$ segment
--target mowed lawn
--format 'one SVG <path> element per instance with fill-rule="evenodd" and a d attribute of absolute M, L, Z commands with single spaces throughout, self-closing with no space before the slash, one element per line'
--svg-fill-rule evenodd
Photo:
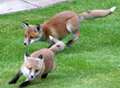
<path fill-rule="evenodd" d="M 26 21 L 32 24 L 38 24 L 43 22 L 47 20 L 52 16 L 57 13 L 66 10 L 70 10 L 78 12 L 78 13 L 84 11 L 91 9 L 108 8 L 112 7 L 113 6 L 117 6 L 117 9 L 114 14 L 104 18 L 93 20 L 89 20 L 81 22 L 81 35 L 79 39 L 71 48 L 67 48 L 62 52 L 56 55 L 55 62 L 56 60 L 56 69 L 50 73 L 47 79 L 43 80 L 36 80 L 29 86 L 26 88 L 120 88 L 120 0 L 72 0 L 72 1 L 64 3 L 59 4 L 52 6 L 40 9 L 28 11 L 14 13 L 6 15 L 1 15 L 0 18 L 0 88 L 17 88 L 18 86 L 25 78 L 23 77 L 14 85 L 8 85 L 8 81 L 12 78 L 19 69 L 23 61 L 23 57 L 25 49 L 24 44 L 23 46 L 24 31 L 20 26 L 22 21 Z M 48 43 L 46 42 L 39 42 L 32 44 L 29 49 L 31 53 L 41 48 L 48 47 Z"/>

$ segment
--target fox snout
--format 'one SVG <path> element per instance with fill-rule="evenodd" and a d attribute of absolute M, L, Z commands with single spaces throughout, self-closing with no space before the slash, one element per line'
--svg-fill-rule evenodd
<path fill-rule="evenodd" d="M 27 38 L 25 38 L 24 41 L 24 45 L 27 46 L 31 43 L 31 39 Z"/>
<path fill-rule="evenodd" d="M 24 41 L 24 45 L 27 46 L 30 44 L 26 42 L 25 43 Z"/>
<path fill-rule="evenodd" d="M 36 78 L 36 76 L 40 75 L 38 74 L 40 73 L 33 70 L 31 70 L 26 67 L 22 67 L 21 70 L 22 74 L 26 77 L 28 78 L 26 79 L 32 80 Z"/>
<path fill-rule="evenodd" d="M 35 77 L 32 75 L 31 75 L 30 79 L 31 77 L 31 79 Z"/>
<path fill-rule="evenodd" d="M 24 44 L 26 47 L 28 45 L 25 41 Z"/>
<path fill-rule="evenodd" d="M 33 80 L 35 77 L 35 75 L 30 75 L 29 78 L 29 80 Z"/>
<path fill-rule="evenodd" d="M 38 69 L 37 71 L 35 70 L 31 70 L 28 77 L 29 77 L 29 80 L 32 80 L 36 78 L 39 74 L 40 73 Z"/>

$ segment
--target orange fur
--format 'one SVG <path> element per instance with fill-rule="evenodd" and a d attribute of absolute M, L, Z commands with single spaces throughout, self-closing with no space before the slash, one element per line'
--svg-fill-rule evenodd
<path fill-rule="evenodd" d="M 37 34 L 34 30 L 36 30 L 35 26 L 31 27 L 28 27 L 28 28 L 27 32 L 28 30 L 27 36 L 30 37 L 36 38 L 37 36 L 41 36 L 41 38 L 45 38 L 43 39 L 48 40 L 50 35 L 58 39 L 62 39 L 63 38 L 69 34 L 72 34 L 73 38 L 69 41 L 71 42 L 71 40 L 74 41 L 81 35 L 76 33 L 77 32 L 79 32 L 80 26 L 80 21 L 87 19 L 93 18 L 104 17 L 111 14 L 116 8 L 117 7 L 113 7 L 109 9 L 104 9 L 92 10 L 81 13 L 78 15 L 77 13 L 70 11 L 64 11 L 59 13 L 54 16 L 49 20 L 45 22 L 42 25 L 41 23 L 40 30 Z M 75 38 L 74 36 L 75 34 Z"/>

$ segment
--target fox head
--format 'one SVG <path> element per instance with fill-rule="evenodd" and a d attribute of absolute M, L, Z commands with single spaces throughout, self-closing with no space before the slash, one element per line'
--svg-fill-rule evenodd
<path fill-rule="evenodd" d="M 22 27 L 25 29 L 24 40 L 24 45 L 26 46 L 36 41 L 40 40 L 43 34 L 42 30 L 40 26 L 41 25 L 30 25 L 27 23 L 22 23 Z"/>
<path fill-rule="evenodd" d="M 44 71 L 45 68 L 44 59 L 42 55 L 41 54 L 38 58 L 25 55 L 24 56 L 24 62 L 21 68 L 21 71 L 24 76 L 27 77 L 28 80 L 32 80 L 36 78 L 37 76 L 41 76 Z"/>

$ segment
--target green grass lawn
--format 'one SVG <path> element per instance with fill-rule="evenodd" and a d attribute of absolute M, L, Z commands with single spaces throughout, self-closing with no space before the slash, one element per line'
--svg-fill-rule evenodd
<path fill-rule="evenodd" d="M 20 26 L 21 22 L 24 21 L 28 21 L 29 23 L 36 24 L 41 23 L 48 19 L 55 14 L 61 11 L 68 10 L 79 12 L 85 11 L 90 9 L 107 8 L 111 7 L 115 5 L 117 8 L 116 12 L 110 16 L 100 19 L 85 21 L 81 23 L 81 35 L 79 40 L 70 48 L 65 49 L 64 51 L 56 55 L 56 64 L 57 66 L 55 70 L 49 74 L 48 78 L 44 80 L 35 80 L 32 85 L 31 85 L 26 88 L 120 88 L 120 0 L 72 0 L 74 1 L 59 4 L 52 6 L 46 8 L 28 11 L 14 13 L 6 15 L 1 15 L 0 18 L 0 88 L 17 88 L 18 86 L 25 78 L 23 77 L 19 80 L 17 84 L 13 85 L 8 85 L 8 81 L 12 78 L 15 73 L 19 68 L 23 61 L 23 56 L 25 48 L 23 44 L 24 32 Z M 48 44 L 44 42 L 38 42 L 33 44 L 30 46 L 30 50 L 31 54 L 34 51 L 48 46 Z"/>

